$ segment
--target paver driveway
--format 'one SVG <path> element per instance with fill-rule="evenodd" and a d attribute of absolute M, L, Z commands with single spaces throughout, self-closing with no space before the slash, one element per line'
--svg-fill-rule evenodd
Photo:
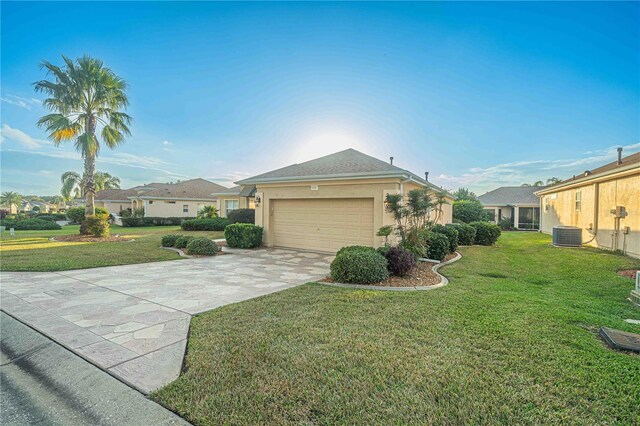
<path fill-rule="evenodd" d="M 328 274 L 331 257 L 326 255 L 277 249 L 265 249 L 256 251 L 245 251 L 215 257 L 47 273 L 5 272 L 0 274 L 1 306 L 3 310 L 125 381 L 147 393 L 172 381 L 179 375 L 191 316 L 217 307 L 267 294 L 318 279 Z"/>

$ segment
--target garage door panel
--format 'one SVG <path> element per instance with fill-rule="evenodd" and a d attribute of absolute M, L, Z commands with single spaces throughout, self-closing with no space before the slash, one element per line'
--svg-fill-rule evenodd
<path fill-rule="evenodd" d="M 373 245 L 373 199 L 319 199 L 309 200 L 300 199 L 296 200 L 273 200 L 273 226 L 274 246 L 288 247 L 322 251 L 334 252 L 346 245 Z"/>

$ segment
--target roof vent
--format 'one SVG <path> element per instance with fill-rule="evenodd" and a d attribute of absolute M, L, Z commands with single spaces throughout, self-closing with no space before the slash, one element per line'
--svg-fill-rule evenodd
<path fill-rule="evenodd" d="M 584 175 L 585 177 L 590 175 L 591 173 L 591 171 L 587 170 L 585 172 L 584 170 Z"/>
<path fill-rule="evenodd" d="M 425 173 L 425 181 L 428 181 L 429 173 L 427 170 Z"/>
<path fill-rule="evenodd" d="M 622 164 L 622 153 L 623 149 L 624 148 L 620 147 L 618 148 L 617 149 L 618 156 L 617 163 L 618 165 Z"/>
<path fill-rule="evenodd" d="M 393 165 L 393 162 L 394 158 L 392 155 L 390 158 L 390 164 Z"/>

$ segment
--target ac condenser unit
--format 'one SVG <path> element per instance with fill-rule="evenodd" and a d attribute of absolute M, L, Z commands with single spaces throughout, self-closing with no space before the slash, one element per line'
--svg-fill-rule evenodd
<path fill-rule="evenodd" d="M 582 229 L 577 227 L 567 226 L 554 226 L 553 229 L 553 234 L 552 234 L 554 246 L 571 247 L 580 247 L 582 244 Z"/>

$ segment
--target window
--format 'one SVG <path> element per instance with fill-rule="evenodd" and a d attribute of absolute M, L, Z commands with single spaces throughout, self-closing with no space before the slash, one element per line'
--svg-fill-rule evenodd
<path fill-rule="evenodd" d="M 188 213 L 189 211 L 189 206 L 190 205 L 186 204 L 184 205 L 183 206 L 183 213 Z"/>
<path fill-rule="evenodd" d="M 149 204 L 153 204 L 153 200 L 151 200 L 150 199 Z"/>
<path fill-rule="evenodd" d="M 234 210 L 239 208 L 239 201 L 237 200 L 225 200 L 225 209 L 227 213 Z"/>
<path fill-rule="evenodd" d="M 251 209 L 255 209 L 255 198 L 251 197 L 253 198 L 249 198 L 249 208 Z"/>
<path fill-rule="evenodd" d="M 581 209 L 581 191 L 576 191 L 575 196 L 575 209 L 576 211 L 580 211 Z"/>

